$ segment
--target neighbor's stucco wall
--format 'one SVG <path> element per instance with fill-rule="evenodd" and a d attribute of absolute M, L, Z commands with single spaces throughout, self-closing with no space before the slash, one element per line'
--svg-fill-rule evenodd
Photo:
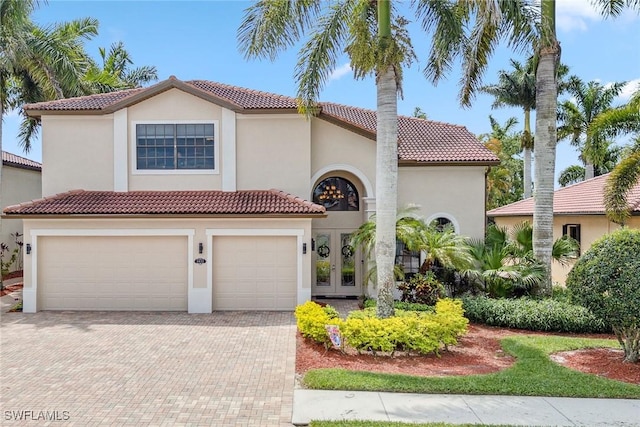
<path fill-rule="evenodd" d="M 108 191 L 113 190 L 113 115 L 91 116 L 43 115 L 42 120 L 42 156 L 43 160 L 42 175 L 42 196 L 49 196 L 74 189 L 97 190 Z"/>
<path fill-rule="evenodd" d="M 2 170 L 2 179 L 0 191 L 3 193 L 1 198 L 3 206 L 0 207 L 0 211 L 6 207 L 41 198 L 42 196 L 42 185 L 41 172 L 32 170 L 9 166 L 5 164 Z M 12 251 L 15 247 L 15 239 L 10 235 L 17 232 L 22 233 L 22 219 L 1 218 L 0 229 L 0 242 L 7 244 Z"/>
<path fill-rule="evenodd" d="M 310 192 L 309 176 L 311 157 L 310 146 L 311 130 L 309 122 L 303 116 L 296 114 L 275 114 L 245 115 L 237 114 L 237 137 L 236 141 L 237 163 L 237 190 L 269 189 L 273 188 L 288 192 L 294 195 L 307 199 Z"/>
<path fill-rule="evenodd" d="M 553 236 L 554 241 L 562 236 L 563 225 L 568 224 L 580 224 L 580 249 L 582 254 L 589 249 L 593 243 L 604 235 L 616 230 L 620 228 L 620 226 L 608 220 L 605 215 L 557 215 L 554 217 Z M 552 264 L 552 282 L 564 285 L 568 274 L 574 263 L 564 266 L 554 261 Z M 516 217 L 495 217 L 494 220 L 498 226 L 512 228 L 516 225 L 526 221 L 532 223 L 534 219 L 530 216 L 520 216 Z M 635 216 L 630 219 L 627 225 L 633 228 L 640 228 L 640 216 Z"/>
<path fill-rule="evenodd" d="M 225 166 L 221 160 L 223 153 L 223 145 L 221 139 L 223 132 L 222 107 L 177 89 L 172 89 L 127 108 L 128 138 L 128 186 L 130 191 L 151 190 L 221 190 L 221 171 Z M 180 171 L 164 174 L 160 171 L 145 171 L 141 173 L 136 171 L 136 160 L 135 147 L 136 143 L 135 124 L 164 122 L 169 123 L 177 123 L 182 121 L 201 122 L 214 122 L 214 127 L 218 170 L 213 173 L 209 171 L 189 171 L 185 174 Z"/>
<path fill-rule="evenodd" d="M 419 213 L 428 221 L 440 216 L 446 217 L 459 225 L 458 234 L 474 238 L 480 238 L 484 237 L 485 221 L 485 166 L 404 166 L 399 168 L 398 185 L 398 207 L 403 208 L 410 204 L 416 204 L 420 206 Z"/>

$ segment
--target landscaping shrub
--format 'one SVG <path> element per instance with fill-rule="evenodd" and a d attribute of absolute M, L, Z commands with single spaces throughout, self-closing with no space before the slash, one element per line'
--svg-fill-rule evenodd
<path fill-rule="evenodd" d="M 458 337 L 466 332 L 468 321 L 463 315 L 461 302 L 447 299 L 443 299 L 436 304 L 434 313 L 406 311 L 398 310 L 395 317 L 384 319 L 375 318 L 375 309 L 371 308 L 351 313 L 341 326 L 342 335 L 346 343 L 360 352 L 365 351 L 392 353 L 397 350 L 422 353 L 423 354 L 434 352 L 438 354 L 441 347 L 456 344 Z"/>
<path fill-rule="evenodd" d="M 568 275 L 566 283 L 576 302 L 588 308 L 596 315 L 610 324 L 624 351 L 625 361 L 636 362 L 640 361 L 640 230 L 623 228 L 603 237 L 591 246 L 576 263 Z"/>
<path fill-rule="evenodd" d="M 417 303 L 413 303 L 398 301 L 394 301 L 394 306 L 395 310 L 413 311 L 428 312 L 435 312 L 435 308 L 434 305 L 430 305 Z M 374 299 L 366 299 L 364 302 L 364 308 L 375 308 L 378 302 Z"/>
<path fill-rule="evenodd" d="M 552 299 L 545 299 L 539 300 L 527 298 L 509 299 L 493 299 L 482 296 L 474 297 L 466 296 L 462 298 L 466 317 L 472 322 L 495 326 L 523 329 L 535 331 L 547 331 L 583 333 L 607 332 L 608 328 L 602 320 L 585 307 Z"/>
<path fill-rule="evenodd" d="M 424 274 L 416 274 L 407 282 L 401 283 L 398 287 L 402 294 L 401 299 L 403 302 L 427 304 L 428 305 L 434 305 L 437 301 L 445 296 L 445 290 L 443 285 L 438 281 L 433 272 L 429 271 Z"/>
<path fill-rule="evenodd" d="M 329 346 L 331 342 L 326 330 L 325 326 L 329 324 L 340 325 L 341 321 L 338 316 L 338 312 L 332 307 L 328 305 L 324 307 L 312 301 L 307 301 L 304 304 L 297 306 L 294 313 L 297 321 L 297 326 L 303 336 L 312 339 L 317 342 L 322 343 L 326 346 Z"/>

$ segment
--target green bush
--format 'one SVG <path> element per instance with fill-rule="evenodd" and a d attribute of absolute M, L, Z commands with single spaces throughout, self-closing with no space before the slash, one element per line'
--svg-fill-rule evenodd
<path fill-rule="evenodd" d="M 298 328 L 303 336 L 312 339 L 317 342 L 322 343 L 326 346 L 330 346 L 330 339 L 327 333 L 325 326 L 331 324 L 335 324 L 339 325 L 341 321 L 338 316 L 338 312 L 332 307 L 328 305 L 324 307 L 312 301 L 308 301 L 301 305 L 297 306 L 294 313 L 297 321 Z"/>
<path fill-rule="evenodd" d="M 636 362 L 640 361 L 640 230 L 623 228 L 603 237 L 591 246 L 576 263 L 568 275 L 566 283 L 576 302 L 588 308 L 597 316 L 603 319 L 611 325 L 625 353 L 625 361 Z"/>
<path fill-rule="evenodd" d="M 348 318 L 341 325 L 342 335 L 346 344 L 359 352 L 364 351 L 392 353 L 397 350 L 426 354 L 434 351 L 437 355 L 441 348 L 456 344 L 458 337 L 466 332 L 468 321 L 463 315 L 462 304 L 458 301 L 443 299 L 436 304 L 435 313 L 404 311 L 398 310 L 395 317 L 384 319 L 375 318 L 375 308 L 368 308 L 361 311 L 351 312 Z"/>
<path fill-rule="evenodd" d="M 404 282 L 397 286 L 402 293 L 401 300 L 404 302 L 425 304 L 430 305 L 434 305 L 437 301 L 445 296 L 445 290 L 443 285 L 438 281 L 433 272 L 430 271 L 425 274 L 415 274 L 408 282 Z"/>
<path fill-rule="evenodd" d="M 582 333 L 606 332 L 608 329 L 604 322 L 589 310 L 581 306 L 552 299 L 545 299 L 539 300 L 527 298 L 511 299 L 493 299 L 482 296 L 475 297 L 466 295 L 462 299 L 466 317 L 472 322 L 489 325 L 536 331 L 548 331 Z"/>
<path fill-rule="evenodd" d="M 351 347 L 359 351 L 382 352 L 391 354 L 399 350 L 424 354 L 433 352 L 437 354 L 441 348 L 456 344 L 458 337 L 466 332 L 468 321 L 463 315 L 462 302 L 448 299 L 443 299 L 437 303 L 433 313 L 397 310 L 396 316 L 385 319 L 377 319 L 374 307 L 351 312 L 345 321 L 331 316 L 331 310 L 309 301 L 295 309 L 298 327 L 303 335 L 329 347 L 330 341 L 325 326 L 330 324 L 339 326 L 343 344 Z"/>
<path fill-rule="evenodd" d="M 399 301 L 394 301 L 394 306 L 395 310 L 413 311 L 426 312 L 434 312 L 435 308 L 434 305 L 430 305 L 417 303 L 411 303 Z M 364 302 L 364 308 L 375 308 L 378 302 L 374 299 L 366 299 Z"/>

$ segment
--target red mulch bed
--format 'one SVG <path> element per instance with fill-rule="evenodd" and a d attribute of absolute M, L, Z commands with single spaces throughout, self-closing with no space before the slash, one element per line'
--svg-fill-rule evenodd
<path fill-rule="evenodd" d="M 296 372 L 301 375 L 308 370 L 320 368 L 340 368 L 355 370 L 414 375 L 419 376 L 436 376 L 486 374 L 508 368 L 516 360 L 502 351 L 499 340 L 507 336 L 526 333 L 521 331 L 477 325 L 470 325 L 468 334 L 461 338 L 457 346 L 450 347 L 448 351 L 442 351 L 439 357 L 435 355 L 423 355 L 417 356 L 397 355 L 390 357 L 365 354 L 358 355 L 354 350 L 344 354 L 337 350 L 325 350 L 324 346 L 305 339 L 298 333 L 297 340 Z M 621 350 L 598 348 L 559 353 L 553 357 L 556 362 L 569 368 L 609 378 L 640 385 L 640 363 L 624 363 Z M 595 338 L 615 338 L 611 335 L 580 335 Z"/>

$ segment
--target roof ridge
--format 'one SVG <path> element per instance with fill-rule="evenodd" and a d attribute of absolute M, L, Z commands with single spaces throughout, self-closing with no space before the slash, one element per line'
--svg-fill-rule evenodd
<path fill-rule="evenodd" d="M 191 80 L 187 80 L 182 82 L 193 85 L 192 82 L 199 82 L 211 84 L 220 86 L 228 89 L 237 90 L 248 93 L 267 96 L 279 98 L 285 98 L 292 101 L 296 101 L 297 98 L 286 95 L 254 89 L 248 88 L 241 86 L 233 85 L 210 80 L 198 79 Z"/>
<path fill-rule="evenodd" d="M 283 198 L 289 199 L 288 200 L 306 207 L 317 209 L 321 211 L 325 213 L 326 209 L 324 206 L 314 203 L 313 202 L 294 195 L 290 193 L 281 190 L 273 188 L 267 191 L 269 192 Z"/>

